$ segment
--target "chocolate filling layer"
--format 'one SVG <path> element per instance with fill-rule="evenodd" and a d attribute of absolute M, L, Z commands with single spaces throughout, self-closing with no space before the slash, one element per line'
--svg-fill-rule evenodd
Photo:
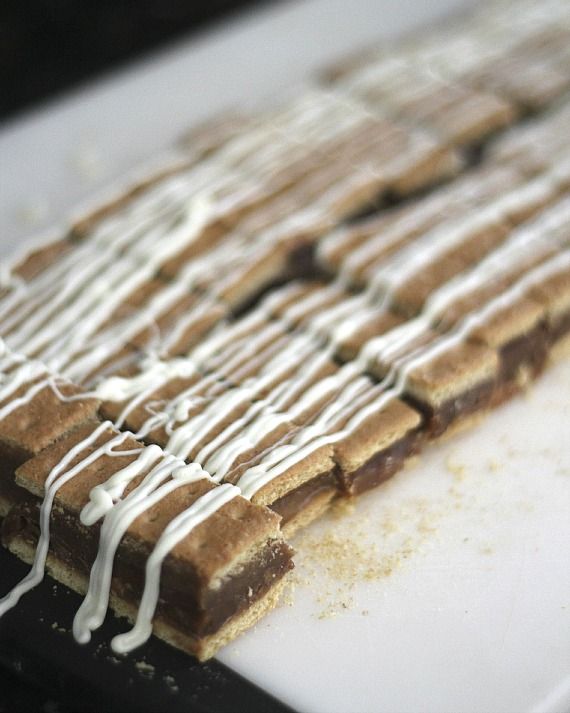
<path fill-rule="evenodd" d="M 389 478 L 402 467 L 405 460 L 419 450 L 421 439 L 421 434 L 419 429 L 408 433 L 403 437 L 393 443 L 388 447 L 374 455 L 356 470 L 350 473 L 340 472 L 339 477 L 342 487 L 346 494 L 356 495 L 377 486 Z"/>
<path fill-rule="evenodd" d="M 312 479 L 273 502 L 269 507 L 282 517 L 281 526 L 286 524 L 302 511 L 308 507 L 318 498 L 327 493 L 334 494 L 337 490 L 337 481 L 334 471 L 329 471 L 318 476 Z"/>
<path fill-rule="evenodd" d="M 492 406 L 496 406 L 517 394 L 526 383 L 519 378 L 529 373 L 532 378 L 538 377 L 545 367 L 549 348 L 549 339 L 546 327 L 543 323 L 539 323 L 535 328 L 524 334 L 517 337 L 504 344 L 499 351 L 500 363 L 500 369 L 494 393 L 492 399 Z"/>
<path fill-rule="evenodd" d="M 269 591 L 272 586 L 292 568 L 292 550 L 285 542 L 268 540 L 265 546 L 231 576 L 223 579 L 221 586 L 212 589 L 188 563 L 169 555 L 163 562 L 160 593 L 156 616 L 188 636 L 199 638 L 215 633 L 231 618 L 243 611 Z M 77 517 L 59 509 L 52 511 L 50 551 L 61 564 L 87 579 L 98 549 L 99 528 L 95 526 L 88 528 L 82 526 Z M 146 560 L 150 552 L 126 534 L 118 549 L 114 560 L 112 590 L 117 596 L 133 606 L 137 606 L 142 593 Z M 2 541 L 8 546 L 13 539 L 23 538 L 35 547 L 39 535 L 38 523 L 39 501 L 30 496 L 27 501 L 13 508 L 2 524 Z"/>
<path fill-rule="evenodd" d="M 451 424 L 460 418 L 483 409 L 489 404 L 495 387 L 495 380 L 488 380 L 477 385 L 436 406 L 429 404 L 410 394 L 405 395 L 405 401 L 422 413 L 426 419 L 427 434 L 431 439 L 442 435 Z"/>
<path fill-rule="evenodd" d="M 26 501 L 29 495 L 24 489 L 16 485 L 14 481 L 0 475 L 0 518 L 7 514 L 8 510 L 22 502 Z"/>
<path fill-rule="evenodd" d="M 547 332 L 549 343 L 552 344 L 561 339 L 570 333 L 570 311 L 559 316 L 553 324 L 549 325 Z"/>
<path fill-rule="evenodd" d="M 499 386 L 516 379 L 519 371 L 522 366 L 530 367 L 533 376 L 537 376 L 545 366 L 548 349 L 548 338 L 545 326 L 541 322 L 530 331 L 511 340 L 502 346 L 499 353 L 501 366 L 498 381 Z"/>

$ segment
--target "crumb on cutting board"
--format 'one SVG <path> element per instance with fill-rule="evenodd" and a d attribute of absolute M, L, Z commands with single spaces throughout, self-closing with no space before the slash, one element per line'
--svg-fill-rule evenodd
<path fill-rule="evenodd" d="M 451 454 L 447 456 L 445 462 L 445 466 L 448 472 L 452 475 L 458 480 L 462 480 L 465 478 L 467 471 L 466 465 L 457 459 L 457 455 Z"/>
<path fill-rule="evenodd" d="M 369 610 L 361 608 L 353 593 L 359 584 L 381 580 L 390 576 L 421 550 L 423 543 L 436 532 L 440 511 L 422 499 L 416 498 L 397 508 L 384 508 L 377 519 L 359 512 L 358 505 L 351 501 L 338 501 L 315 533 L 310 529 L 299 534 L 295 543 L 298 553 L 297 567 L 281 600 L 283 606 L 293 606 L 296 587 L 304 586 L 312 589 L 315 608 L 313 616 L 318 619 L 329 619 L 350 612 L 365 616 L 369 615 Z M 370 541 L 370 535 L 379 531 L 382 536 L 381 543 Z M 318 590 L 315 589 L 315 582 L 319 582 Z"/>

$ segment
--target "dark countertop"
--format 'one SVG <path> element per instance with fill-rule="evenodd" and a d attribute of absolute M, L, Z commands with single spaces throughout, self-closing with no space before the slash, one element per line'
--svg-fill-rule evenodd
<path fill-rule="evenodd" d="M 153 637 L 141 648 L 124 657 L 114 654 L 109 647 L 110 640 L 126 626 L 123 620 L 108 614 L 100 631 L 95 633 L 90 643 L 82 646 L 76 643 L 71 633 L 73 618 L 82 600 L 80 596 L 46 576 L 41 584 L 23 596 L 16 606 L 0 620 L 0 713 L 114 713 L 158 713 L 292 713 L 288 707 L 215 659 L 200 664 L 193 658 Z M 0 570 L 3 590 L 9 589 L 29 571 L 29 566 L 0 547 Z"/>
<path fill-rule="evenodd" d="M 279 0 L 212 0 L 206 1 L 168 0 L 44 0 L 2 0 L 0 7 L 0 122 L 5 119 L 90 78 L 113 69 L 169 42 L 197 31 L 212 23 L 227 18 L 232 12 Z"/>

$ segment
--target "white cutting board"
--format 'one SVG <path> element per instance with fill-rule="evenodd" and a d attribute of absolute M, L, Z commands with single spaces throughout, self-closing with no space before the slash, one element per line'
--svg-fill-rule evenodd
<path fill-rule="evenodd" d="M 309 529 L 298 543 L 296 586 L 283 605 L 222 653 L 219 659 L 291 705 L 303 711 L 344 712 L 395 711 L 476 712 L 522 711 L 567 712 L 570 706 L 570 362 L 552 369 L 531 392 L 498 410 L 475 430 L 427 450 L 418 462 L 378 490 L 360 499 L 352 513 L 331 517 Z M 64 221 L 66 211 L 173 141 L 189 125 L 226 106 L 282 93 L 306 78 L 313 69 L 379 37 L 392 36 L 465 4 L 460 0 L 439 0 L 421 4 L 413 0 L 304 0 L 266 9 L 164 52 L 9 124 L 0 133 L 0 237 L 4 256 L 29 234 Z"/>

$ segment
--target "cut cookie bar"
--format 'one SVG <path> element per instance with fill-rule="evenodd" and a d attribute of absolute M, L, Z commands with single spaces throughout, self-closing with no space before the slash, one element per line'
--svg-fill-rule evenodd
<path fill-rule="evenodd" d="M 564 3 L 542 7 L 524 5 L 513 14 L 512 8 L 498 3 L 492 8 L 483 8 L 468 26 L 444 26 L 420 37 L 416 35 L 400 49 L 401 56 L 421 67 L 428 67 L 434 77 L 497 95 L 510 101 L 523 110 L 539 110 L 561 95 L 568 87 L 568 67 L 567 40 L 570 27 L 570 18 Z"/>
<path fill-rule="evenodd" d="M 117 644 L 123 651 L 141 643 L 150 635 L 150 625 L 157 635 L 201 659 L 210 658 L 218 648 L 252 624 L 274 604 L 282 579 L 291 566 L 291 550 L 280 538 L 277 515 L 246 502 L 232 486 L 219 487 L 197 466 L 187 466 L 155 447 L 146 448 L 129 436 L 102 425 L 85 426 L 43 452 L 17 470 L 17 483 L 33 495 L 13 511 L 3 525 L 3 539 L 11 549 L 29 561 L 38 538 L 38 506 L 45 490 L 54 497 L 51 515 L 51 553 L 47 565 L 55 577 L 87 596 L 74 621 L 74 633 L 81 642 L 89 639 L 90 631 L 102 622 L 109 598 L 116 612 L 138 622 L 135 628 Z M 161 569 L 148 567 L 153 556 Z M 113 531 L 113 539 L 104 539 L 103 533 Z M 94 495 L 114 492 L 105 498 Z"/>
<path fill-rule="evenodd" d="M 481 259 L 505 240 L 515 226 L 531 218 L 557 200 L 564 188 L 553 169 L 527 182 L 521 183 L 494 200 L 488 200 L 485 205 L 471 208 L 467 199 L 455 216 L 438 215 L 436 198 L 427 199 L 424 203 L 426 210 L 422 217 L 420 209 L 410 209 L 408 213 L 384 226 L 379 225 L 379 231 L 368 238 L 362 237 L 357 248 L 342 254 L 341 246 L 342 236 L 333 237 L 332 250 L 325 250 L 320 254 L 339 261 L 340 280 L 368 286 L 372 304 L 376 300 L 406 315 L 416 314 L 434 289 L 455 275 Z M 346 242 L 351 243 L 350 231 L 357 232 L 357 228 L 345 230 Z M 445 190 L 439 198 L 444 206 Z"/>
<path fill-rule="evenodd" d="M 26 245 L 24 250 L 3 267 L 13 278 L 27 282 L 33 279 L 55 262 L 59 260 L 67 253 L 73 250 L 74 246 L 72 242 L 58 233 L 54 234 L 50 233 L 38 239 L 35 245 L 31 246 Z"/>
<path fill-rule="evenodd" d="M 226 363 L 217 361 L 215 352 L 202 360 L 202 375 L 193 366 L 196 362 L 181 359 L 168 363 L 150 365 L 148 370 L 130 379 L 110 379 L 99 392 L 104 399 L 103 412 L 122 426 L 139 432 L 146 441 L 160 444 L 168 451 L 182 458 L 199 462 L 218 480 L 234 482 L 250 463 L 273 447 L 297 428 L 290 408 L 310 387 L 334 373 L 337 367 L 306 338 L 285 337 L 285 332 L 273 342 L 278 349 L 272 349 L 271 337 L 276 337 L 275 332 L 268 329 L 266 354 L 257 360 L 257 352 L 246 339 L 243 354 L 238 349 Z M 276 497 L 281 498 L 311 478 L 311 473 L 305 469 L 296 480 L 281 485 Z M 326 392 L 311 401 L 313 410 L 327 397 Z M 297 507 L 306 507 L 308 498 L 305 487 L 305 498 L 295 500 Z M 303 370 L 299 368 L 298 358 L 304 348 Z M 309 415 L 308 410 L 301 415 L 306 419 Z M 293 514 L 289 500 L 289 515 Z M 271 498 L 264 503 L 273 504 Z"/>
<path fill-rule="evenodd" d="M 404 398 L 424 415 L 426 431 L 431 438 L 439 437 L 451 427 L 458 427 L 489 407 L 496 383 L 499 366 L 499 361 L 495 352 L 483 345 L 468 343 L 459 334 L 439 335 L 420 323 L 418 330 L 415 323 L 406 324 L 368 344 L 364 349 L 370 369 L 381 381 L 387 393 Z"/>
<path fill-rule="evenodd" d="M 433 295 L 424 314 L 365 344 L 361 357 L 372 371 L 385 381 L 386 387 L 415 405 L 426 415 L 432 435 L 440 435 L 447 427 L 467 414 L 478 411 L 511 395 L 543 369 L 548 351 L 548 339 L 543 306 L 525 297 L 529 289 L 538 287 L 545 281 L 559 275 L 567 263 L 567 251 L 558 243 L 565 206 L 564 202 L 546 212 L 546 219 L 535 221 L 534 230 L 522 230 L 505 245 L 472 270 L 445 285 Z M 549 236 L 547 229 L 549 222 L 552 231 Z M 455 323 L 451 321 L 450 314 L 454 314 Z M 455 299 L 462 305 L 459 311 Z"/>
<path fill-rule="evenodd" d="M 550 356 L 555 358 L 568 353 L 570 326 L 570 256 L 567 252 L 565 258 L 560 258 L 556 270 L 545 276 L 542 282 L 531 287 L 527 295 L 540 304 L 544 311 L 544 323 Z"/>
<path fill-rule="evenodd" d="M 541 373 L 546 362 L 548 346 L 543 321 L 543 310 L 535 303 L 527 299 L 520 298 L 494 313 L 485 323 L 475 328 L 470 335 L 471 340 L 480 342 L 494 349 L 498 354 L 500 364 L 496 388 L 493 398 L 496 403 L 509 397 Z"/>
<path fill-rule="evenodd" d="M 532 174 L 560 165 L 561 177 L 565 174 L 565 186 L 569 185 L 567 130 L 570 119 L 570 102 L 566 101 L 553 107 L 551 111 L 537 116 L 523 125 L 514 127 L 491 143 L 489 147 L 489 158 L 496 162 L 515 167 L 520 171 Z"/>
<path fill-rule="evenodd" d="M 413 240 L 446 221 L 460 218 L 466 211 L 479 208 L 514 189 L 524 181 L 524 176 L 509 166 L 485 164 L 459 177 L 453 183 L 439 188 L 415 201 L 379 213 L 371 217 L 337 229 L 324 237 L 319 243 L 316 256 L 319 264 L 326 272 L 340 273 L 345 280 L 358 287 L 365 287 L 370 271 L 383 259 Z"/>
<path fill-rule="evenodd" d="M 95 398 L 82 398 L 78 389 L 68 382 L 52 374 L 40 363 L 28 360 L 5 349 L 0 339 L 0 346 L 3 350 L 0 360 L 0 451 L 2 458 L 0 473 L 0 516 L 5 515 L 10 505 L 10 498 L 18 493 L 14 489 L 14 472 L 16 468 L 73 429 L 95 417 L 99 403 Z"/>
<path fill-rule="evenodd" d="M 344 76 L 340 86 L 350 94 L 361 99 L 373 110 L 380 109 L 413 125 L 420 126 L 431 131 L 448 145 L 456 146 L 479 142 L 496 131 L 512 123 L 515 117 L 514 107 L 508 102 L 491 93 L 474 90 L 465 85 L 443 82 L 423 67 L 413 64 L 405 58 L 381 56 L 348 76 Z"/>
<path fill-rule="evenodd" d="M 422 435 L 420 429 L 422 420 L 416 411 L 408 407 L 403 401 L 393 400 L 380 410 L 364 420 L 355 431 L 336 444 L 334 457 L 338 467 L 338 475 L 343 492 L 352 495 L 356 495 L 377 486 L 401 469 L 407 458 L 415 454 L 420 447 Z"/>
<path fill-rule="evenodd" d="M 501 57 L 493 57 L 492 60 L 483 61 L 480 66 L 463 75 L 462 79 L 473 86 L 484 88 L 509 98 L 523 108 L 532 111 L 540 110 L 565 93 L 570 85 L 570 62 L 568 58 L 568 43 L 570 39 L 570 29 L 566 27 L 539 33 L 524 40 Z"/>
<path fill-rule="evenodd" d="M 273 449 L 268 451 L 239 471 L 238 487 L 262 501 L 270 502 L 282 497 L 283 489 L 296 493 L 291 484 L 303 485 L 310 482 L 316 493 L 335 474 L 341 493 L 353 494 L 372 487 L 391 475 L 417 447 L 416 432 L 421 420 L 419 415 L 397 400 L 384 404 L 380 390 L 366 377 L 359 374 L 359 369 L 347 364 L 334 374 L 314 383 L 299 400 L 290 405 L 286 413 L 298 426 Z M 277 500 L 278 512 L 282 505 L 282 501 Z M 329 394 L 323 401 L 323 393 Z"/>
<path fill-rule="evenodd" d="M 268 297 L 263 306 L 291 328 L 310 334 L 325 345 L 338 360 L 345 362 L 355 358 L 363 345 L 370 339 L 387 331 L 403 321 L 403 317 L 390 311 L 386 307 L 376 304 L 364 294 L 353 294 L 344 288 L 339 281 L 327 285 L 320 283 L 299 281 L 273 293 Z"/>

